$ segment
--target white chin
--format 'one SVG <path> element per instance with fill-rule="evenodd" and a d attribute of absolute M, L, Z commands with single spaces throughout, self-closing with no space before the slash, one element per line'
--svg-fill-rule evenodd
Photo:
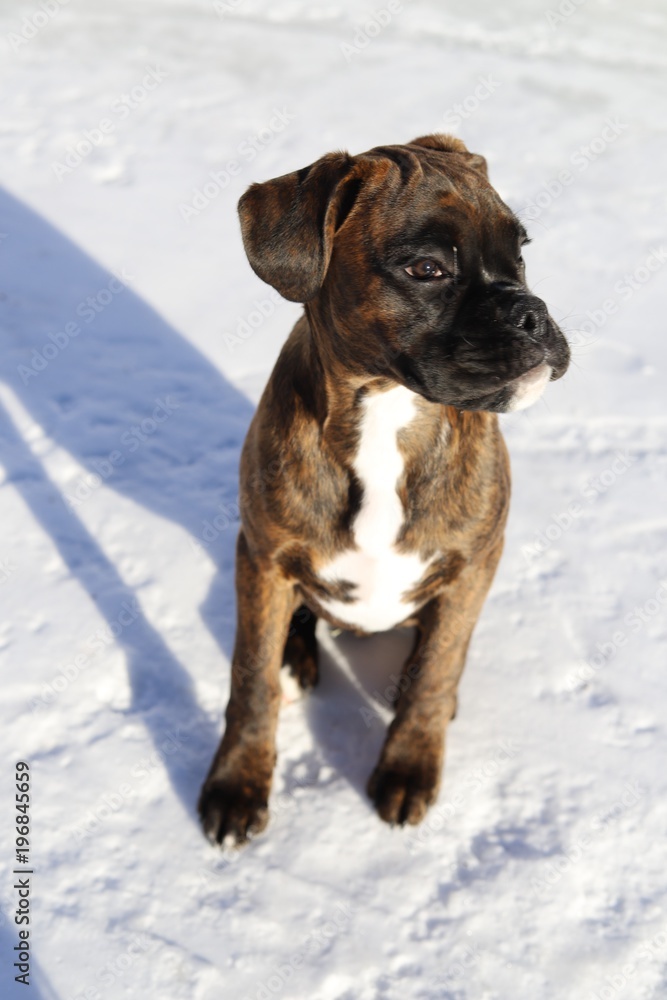
<path fill-rule="evenodd" d="M 547 363 L 543 362 L 515 380 L 512 384 L 514 392 L 507 412 L 512 412 L 525 409 L 537 401 L 542 395 L 551 377 L 552 369 Z"/>

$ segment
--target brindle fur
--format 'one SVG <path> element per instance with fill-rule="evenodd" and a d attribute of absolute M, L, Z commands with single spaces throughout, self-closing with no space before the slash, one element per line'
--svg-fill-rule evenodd
<path fill-rule="evenodd" d="M 417 321 L 389 304 L 373 260 L 384 251 L 390 212 L 400 220 L 415 202 L 423 203 L 430 193 L 419 164 L 447 151 L 447 176 L 453 178 L 449 202 L 490 241 L 502 241 L 509 215 L 496 207 L 482 158 L 467 152 L 459 140 L 429 136 L 405 147 L 384 147 L 359 157 L 332 153 L 305 171 L 250 188 L 239 205 L 245 242 L 252 267 L 286 297 L 306 303 L 305 312 L 285 343 L 249 429 L 241 457 L 241 526 L 237 550 L 238 620 L 225 732 L 200 795 L 199 809 L 205 831 L 212 840 L 242 842 L 267 824 L 280 694 L 279 671 L 285 659 L 304 688 L 317 683 L 316 619 L 321 616 L 336 627 L 347 627 L 324 611 L 322 600 L 354 601 L 349 581 L 327 582 L 318 574 L 335 556 L 353 545 L 353 525 L 363 494 L 353 469 L 363 398 L 405 381 L 412 349 L 402 328 Z M 390 823 L 419 822 L 439 791 L 446 728 L 456 709 L 456 693 L 470 638 L 500 557 L 510 492 L 509 462 L 495 414 L 484 408 L 469 410 L 420 395 L 417 417 L 397 437 L 405 468 L 397 487 L 405 515 L 397 550 L 434 560 L 409 596 L 419 607 L 403 624 L 417 625 L 417 642 L 406 666 L 394 717 L 368 789 L 381 818 Z"/>

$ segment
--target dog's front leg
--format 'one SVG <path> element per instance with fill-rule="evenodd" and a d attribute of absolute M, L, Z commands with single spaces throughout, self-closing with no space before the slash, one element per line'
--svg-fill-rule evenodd
<path fill-rule="evenodd" d="M 276 757 L 275 737 L 281 694 L 279 675 L 291 616 L 295 603 L 293 588 L 276 568 L 258 565 L 251 555 L 242 531 L 237 542 L 236 573 L 237 607 L 237 631 L 231 671 L 231 693 L 226 712 L 225 732 L 202 789 L 198 807 L 204 831 L 213 842 L 243 843 L 249 834 L 261 831 L 268 823 L 268 800 Z"/>
<path fill-rule="evenodd" d="M 378 764 L 370 779 L 368 789 L 381 818 L 390 824 L 419 823 L 437 796 L 442 769 L 446 727 L 456 711 L 456 693 L 471 636 L 499 560 L 502 544 L 498 544 L 482 565 L 469 568 L 438 597 L 429 602 L 419 613 L 419 641 L 403 672 L 395 717 L 391 724 Z"/>

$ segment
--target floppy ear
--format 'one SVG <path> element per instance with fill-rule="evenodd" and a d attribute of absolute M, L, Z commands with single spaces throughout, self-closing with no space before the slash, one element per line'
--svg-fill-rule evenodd
<path fill-rule="evenodd" d="M 478 171 L 488 180 L 488 169 L 486 159 L 479 154 L 470 153 L 461 139 L 445 134 L 437 133 L 413 139 L 408 145 L 417 145 L 421 147 L 443 152 L 453 152 L 465 154 L 468 166 Z"/>
<path fill-rule="evenodd" d="M 354 160 L 349 154 L 341 152 L 328 154 L 308 167 L 263 183 L 254 183 L 240 199 L 238 208 L 245 251 L 255 273 L 290 301 L 307 302 L 318 293 L 324 280 L 332 252 L 334 234 L 349 213 L 358 185 L 350 184 Z"/>

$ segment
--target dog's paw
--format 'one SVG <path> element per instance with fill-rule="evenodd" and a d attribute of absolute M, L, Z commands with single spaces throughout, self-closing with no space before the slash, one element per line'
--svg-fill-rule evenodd
<path fill-rule="evenodd" d="M 437 795 L 439 780 L 439 769 L 435 767 L 424 767 L 423 764 L 411 765 L 387 764 L 380 762 L 373 773 L 368 784 L 368 792 L 381 819 L 392 825 L 417 824 L 423 820 L 429 807 L 433 804 Z"/>
<path fill-rule="evenodd" d="M 229 780 L 212 780 L 206 782 L 201 792 L 198 805 L 200 820 L 205 834 L 211 843 L 226 846 L 239 846 L 248 841 L 251 836 L 259 833 L 266 827 L 269 818 L 268 801 L 268 791 L 264 791 L 242 783 Z"/>

